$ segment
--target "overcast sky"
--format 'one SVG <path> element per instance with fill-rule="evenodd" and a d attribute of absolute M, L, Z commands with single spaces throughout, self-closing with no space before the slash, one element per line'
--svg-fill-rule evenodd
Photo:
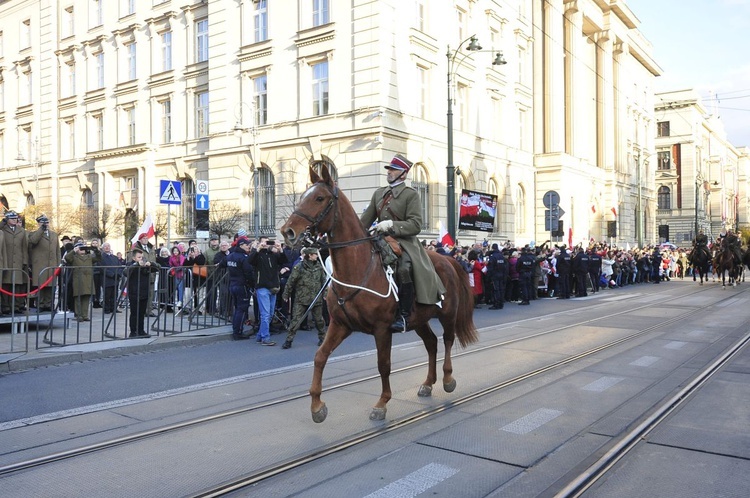
<path fill-rule="evenodd" d="M 736 146 L 750 146 L 750 0 L 626 0 L 627 5 L 641 22 L 639 29 L 653 45 L 653 55 L 657 63 L 663 70 L 663 75 L 656 79 L 656 92 L 692 88 L 699 93 L 710 112 L 716 109 L 725 127 L 729 141 Z M 711 91 L 718 97 L 711 97 Z"/>

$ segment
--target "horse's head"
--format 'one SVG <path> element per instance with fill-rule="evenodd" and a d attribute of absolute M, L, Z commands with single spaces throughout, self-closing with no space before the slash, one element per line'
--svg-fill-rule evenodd
<path fill-rule="evenodd" d="M 330 233 L 334 225 L 334 213 L 339 194 L 338 188 L 333 181 L 327 167 L 323 165 L 319 176 L 311 166 L 310 169 L 310 178 L 312 185 L 302 194 L 296 208 L 281 228 L 281 232 L 287 245 L 293 247 L 298 246 L 305 240 L 321 234 Z"/>

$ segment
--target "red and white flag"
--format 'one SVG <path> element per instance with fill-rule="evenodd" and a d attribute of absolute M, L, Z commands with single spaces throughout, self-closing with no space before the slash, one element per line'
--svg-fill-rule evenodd
<path fill-rule="evenodd" d="M 572 227 L 570 227 L 568 233 L 568 248 L 572 248 L 573 246 L 573 232 Z"/>
<path fill-rule="evenodd" d="M 451 236 L 447 231 L 441 219 L 439 227 L 439 236 L 438 241 L 445 247 L 450 246 L 454 246 L 455 244 Z"/>
<path fill-rule="evenodd" d="M 132 243 L 135 243 L 144 233 L 150 238 L 154 236 L 155 231 L 153 222 L 150 214 L 147 214 L 145 218 L 143 223 L 134 236 L 131 240 Z"/>
<path fill-rule="evenodd" d="M 617 217 L 617 212 L 615 207 L 612 207 L 611 210 L 615 217 Z"/>
<path fill-rule="evenodd" d="M 594 204 L 591 205 L 591 210 L 594 215 L 596 212 L 596 205 Z"/>

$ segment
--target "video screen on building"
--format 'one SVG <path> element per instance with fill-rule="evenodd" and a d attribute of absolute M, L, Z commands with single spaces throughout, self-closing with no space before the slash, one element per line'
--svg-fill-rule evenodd
<path fill-rule="evenodd" d="M 461 230 L 470 230 L 488 232 L 494 232 L 495 219 L 497 208 L 497 195 L 473 191 L 462 189 L 459 207 L 459 224 L 458 228 Z"/>

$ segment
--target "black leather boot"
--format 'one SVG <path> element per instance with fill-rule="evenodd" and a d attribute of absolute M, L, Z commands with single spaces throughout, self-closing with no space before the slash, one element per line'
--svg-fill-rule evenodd
<path fill-rule="evenodd" d="M 401 285 L 399 288 L 399 311 L 397 316 L 390 328 L 395 332 L 403 332 L 408 330 L 407 318 L 410 314 L 414 298 L 414 287 L 412 281 Z"/>

